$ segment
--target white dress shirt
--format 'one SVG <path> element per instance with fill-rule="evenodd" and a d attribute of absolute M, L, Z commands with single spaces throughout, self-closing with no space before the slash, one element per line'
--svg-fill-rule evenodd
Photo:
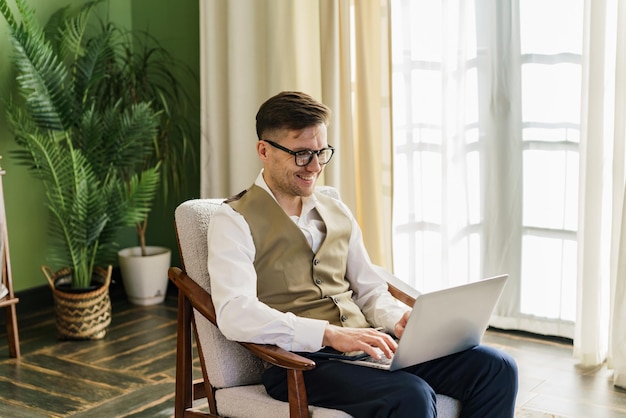
<path fill-rule="evenodd" d="M 321 349 L 323 336 L 328 321 L 299 317 L 289 312 L 284 313 L 272 308 L 257 299 L 257 276 L 254 268 L 255 248 L 249 227 L 244 218 L 227 204 L 222 204 L 213 216 L 208 229 L 208 269 L 211 279 L 211 291 L 220 330 L 228 339 L 263 344 L 273 344 L 290 351 L 312 352 Z M 373 327 L 382 327 L 392 333 L 395 324 L 406 310 L 388 293 L 386 282 L 374 270 L 363 243 L 361 230 L 348 208 L 342 203 L 343 208 L 352 221 L 352 232 L 350 237 L 346 276 L 354 293 L 352 297 Z M 315 207 L 318 200 L 313 196 L 303 198 L 301 215 L 290 217 L 302 231 L 315 253 L 327 234 L 325 226 Z M 275 198 L 262 177 L 262 170 L 254 183 Z"/>

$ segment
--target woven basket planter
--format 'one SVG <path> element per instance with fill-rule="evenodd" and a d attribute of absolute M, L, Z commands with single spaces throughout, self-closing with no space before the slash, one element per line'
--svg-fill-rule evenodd
<path fill-rule="evenodd" d="M 43 266 L 42 270 L 52 289 L 54 301 L 54 312 L 58 338 L 64 340 L 95 340 L 104 338 L 111 321 L 111 303 L 109 295 L 109 288 L 112 270 L 110 265 L 107 270 L 100 268 L 95 268 L 92 280 L 93 288 L 65 291 L 58 288 L 71 283 L 72 275 L 72 269 L 66 268 L 53 272 L 48 266 Z"/>

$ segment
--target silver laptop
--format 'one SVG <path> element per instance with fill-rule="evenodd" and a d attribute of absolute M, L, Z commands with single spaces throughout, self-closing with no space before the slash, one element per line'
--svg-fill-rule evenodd
<path fill-rule="evenodd" d="M 392 359 L 382 356 L 382 361 L 367 355 L 360 356 L 353 353 L 344 357 L 340 356 L 333 359 L 360 365 L 393 371 L 459 352 L 479 345 L 493 311 L 508 278 L 505 274 L 458 286 L 419 295 L 416 300 L 402 337 L 399 341 L 397 350 Z"/>

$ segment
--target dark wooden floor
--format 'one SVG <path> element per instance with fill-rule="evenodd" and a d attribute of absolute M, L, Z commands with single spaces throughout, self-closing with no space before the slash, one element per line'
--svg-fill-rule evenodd
<path fill-rule="evenodd" d="M 1 329 L 0 356 L 0 417 L 14 418 L 23 417 L 35 418 L 40 417 L 172 417 L 173 411 L 174 381 L 175 377 L 176 299 L 169 297 L 164 304 L 144 307 L 132 305 L 124 300 L 114 301 L 112 323 L 105 339 L 96 341 L 59 341 L 56 337 L 52 311 L 48 309 L 18 318 L 22 357 L 20 361 L 9 359 L 6 335 Z"/>
<path fill-rule="evenodd" d="M 19 317 L 22 358 L 18 361 L 8 357 L 7 337 L 3 326 L 0 330 L 0 418 L 73 417 L 171 417 L 173 413 L 176 323 L 176 299 L 169 296 L 163 304 L 144 307 L 132 305 L 122 298 L 113 301 L 113 321 L 105 339 L 98 341 L 60 341 L 56 339 L 52 311 L 48 308 Z M 605 367 L 590 371 L 578 370 L 571 355 L 572 347 L 565 342 L 544 340 L 525 335 L 489 331 L 485 338 L 485 343 L 499 347 L 513 355 L 517 360 L 520 371 L 520 387 L 517 417 L 570 417 L 601 418 L 626 417 L 626 392 L 615 389 L 611 384 L 610 374 Z M 199 367 L 194 372 L 200 377 Z"/>

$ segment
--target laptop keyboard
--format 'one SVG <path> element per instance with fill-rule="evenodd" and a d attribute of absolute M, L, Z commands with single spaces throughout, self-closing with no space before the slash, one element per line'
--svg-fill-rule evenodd
<path fill-rule="evenodd" d="M 382 355 L 380 359 L 377 359 L 371 356 L 368 356 L 362 360 L 372 363 L 383 365 L 390 365 L 392 361 L 392 359 L 388 358 L 383 355 Z"/>

